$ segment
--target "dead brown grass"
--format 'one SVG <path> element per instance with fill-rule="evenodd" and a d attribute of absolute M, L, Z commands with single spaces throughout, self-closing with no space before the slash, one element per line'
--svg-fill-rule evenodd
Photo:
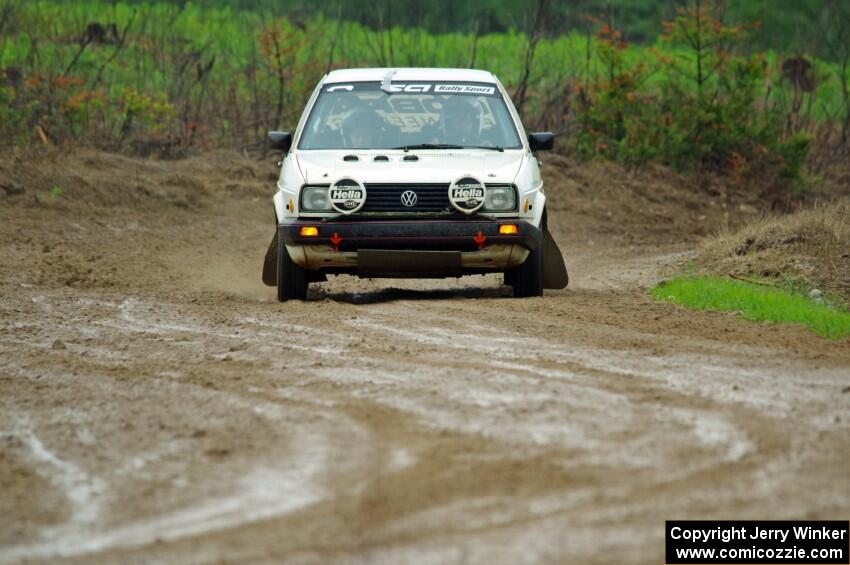
<path fill-rule="evenodd" d="M 809 285 L 841 296 L 850 304 L 850 198 L 837 201 L 817 204 L 788 215 L 763 217 L 736 229 L 725 230 L 703 241 L 699 249 L 698 266 L 701 271 L 723 275 L 754 276 L 788 276 L 805 281 Z"/>

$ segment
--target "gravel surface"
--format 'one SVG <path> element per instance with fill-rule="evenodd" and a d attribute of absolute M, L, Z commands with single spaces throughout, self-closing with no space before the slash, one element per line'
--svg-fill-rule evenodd
<path fill-rule="evenodd" d="M 674 237 L 635 225 L 636 238 L 622 238 L 622 229 L 582 231 L 593 218 L 569 208 L 567 195 L 553 199 L 550 222 L 572 272 L 570 289 L 515 301 L 494 275 L 445 281 L 365 281 L 341 276 L 311 288 L 310 301 L 279 304 L 260 280 L 260 266 L 272 229 L 264 168 L 225 164 L 242 185 L 216 193 L 200 175 L 209 162 L 180 165 L 146 164 L 90 155 L 82 185 L 123 175 L 117 167 L 136 167 L 137 194 L 125 201 L 86 200 L 71 190 L 67 202 L 30 202 L 31 189 L 0 204 L 0 563 L 249 563 L 662 563 L 664 519 L 842 519 L 850 513 L 850 341 L 829 342 L 795 327 L 749 323 L 729 314 L 690 311 L 650 300 L 646 288 L 692 256 L 691 232 Z M 203 199 L 180 198 L 174 187 L 201 192 Z"/>

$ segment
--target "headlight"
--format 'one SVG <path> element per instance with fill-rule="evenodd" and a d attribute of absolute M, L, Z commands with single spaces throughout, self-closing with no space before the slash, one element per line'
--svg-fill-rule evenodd
<path fill-rule="evenodd" d="M 485 200 L 484 209 L 488 211 L 511 211 L 516 209 L 516 193 L 513 186 L 492 186 L 488 185 Z"/>
<path fill-rule="evenodd" d="M 329 187 L 325 186 L 306 186 L 302 189 L 301 200 L 301 208 L 306 211 L 326 211 L 331 210 L 331 207 L 328 196 Z"/>

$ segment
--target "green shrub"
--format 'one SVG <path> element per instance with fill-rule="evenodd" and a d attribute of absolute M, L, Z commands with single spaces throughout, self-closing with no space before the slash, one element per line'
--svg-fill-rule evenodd
<path fill-rule="evenodd" d="M 786 115 L 772 107 L 763 107 L 764 94 L 776 79 L 763 54 L 746 56 L 735 53 L 734 49 L 742 43 L 752 26 L 727 26 L 718 20 L 706 3 L 701 10 L 680 8 L 675 19 L 665 25 L 666 32 L 655 49 L 644 50 L 652 59 L 633 57 L 632 52 L 641 49 L 625 45 L 610 25 L 599 22 L 595 45 L 602 69 L 582 92 L 577 114 L 579 130 L 576 146 L 582 154 L 602 156 L 637 166 L 655 158 L 682 170 L 710 170 L 728 173 L 743 187 L 754 177 L 800 179 L 809 152 L 809 138 L 800 132 L 785 137 Z"/>

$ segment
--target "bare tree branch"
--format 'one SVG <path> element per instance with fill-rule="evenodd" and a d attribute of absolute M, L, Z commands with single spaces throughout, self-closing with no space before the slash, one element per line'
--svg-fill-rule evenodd
<path fill-rule="evenodd" d="M 474 31 L 470 57 L 469 68 L 474 68 L 476 63 L 477 49 L 478 42 L 480 35 L 480 23 L 477 18 L 474 22 L 473 31 Z"/>
<path fill-rule="evenodd" d="M 342 22 L 342 9 L 341 4 L 337 4 L 337 21 L 335 31 L 331 43 L 330 47 L 328 60 L 326 68 L 326 73 L 330 72 L 333 66 L 335 50 L 338 38 L 340 33 Z"/>
<path fill-rule="evenodd" d="M 99 84 L 102 78 L 102 74 L 107 66 L 116 58 L 124 46 L 129 29 L 136 17 L 138 11 L 134 10 L 131 15 L 127 23 L 123 29 L 117 45 L 112 54 L 105 60 L 97 71 L 94 83 Z"/>
<path fill-rule="evenodd" d="M 528 95 L 528 86 L 534 58 L 537 46 L 542 36 L 545 24 L 545 19 L 548 12 L 549 0 L 537 0 L 535 14 L 532 26 L 529 34 L 529 38 L 525 54 L 522 74 L 516 91 L 514 95 L 514 103 L 518 113 L 522 114 Z"/>

